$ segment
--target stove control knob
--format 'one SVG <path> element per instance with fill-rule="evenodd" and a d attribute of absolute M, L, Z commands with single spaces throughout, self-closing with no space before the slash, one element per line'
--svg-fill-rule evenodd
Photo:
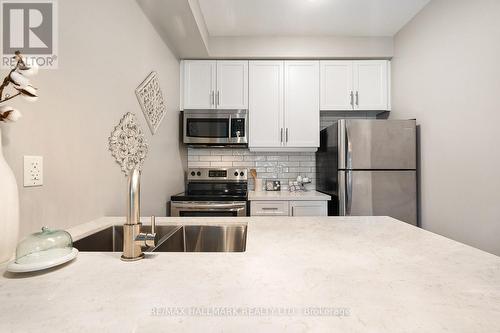
<path fill-rule="evenodd" d="M 197 176 L 201 176 L 201 172 L 199 170 L 197 173 Z"/>
<path fill-rule="evenodd" d="M 240 172 L 240 176 L 244 177 L 242 176 L 244 176 L 244 172 Z"/>
<path fill-rule="evenodd" d="M 195 176 L 195 172 L 193 170 L 191 173 L 191 176 Z"/>
<path fill-rule="evenodd" d="M 234 175 L 237 176 L 238 176 L 238 172 L 234 172 Z"/>

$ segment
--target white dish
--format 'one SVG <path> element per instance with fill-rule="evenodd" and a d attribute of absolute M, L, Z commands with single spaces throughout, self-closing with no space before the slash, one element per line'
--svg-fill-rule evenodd
<path fill-rule="evenodd" d="M 71 252 L 63 255 L 57 255 L 57 253 L 52 253 L 52 255 L 48 255 L 46 260 L 40 261 L 26 259 L 26 263 L 18 263 L 13 261 L 7 266 L 7 271 L 16 273 L 29 272 L 37 271 L 57 266 L 63 264 L 72 260 L 77 256 L 79 251 L 73 247 Z M 61 250 L 60 248 L 56 250 Z M 48 250 L 44 252 L 49 252 Z"/>

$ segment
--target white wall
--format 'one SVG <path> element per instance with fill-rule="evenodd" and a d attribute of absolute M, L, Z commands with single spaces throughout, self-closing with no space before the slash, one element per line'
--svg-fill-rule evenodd
<path fill-rule="evenodd" d="M 25 115 L 18 123 L 2 125 L 4 153 L 16 176 L 20 190 L 21 218 L 21 236 L 35 231 L 44 225 L 63 228 L 79 224 L 104 215 L 125 215 L 126 180 L 108 150 L 108 136 L 125 112 L 132 112 L 136 114 L 151 146 L 144 168 L 142 182 L 142 215 L 165 215 L 165 205 L 171 195 L 183 190 L 183 168 L 186 164 L 185 153 L 179 147 L 179 62 L 155 31 L 135 1 L 131 0 L 65 0 L 59 2 L 59 69 L 43 71 L 32 80 L 39 89 L 40 100 L 33 104 L 20 101 L 13 102 Z M 167 104 L 168 112 L 156 135 L 152 138 L 136 98 L 134 90 L 152 70 L 157 71 Z M 36 188 L 22 188 L 22 166 L 23 155 L 42 155 L 44 159 L 44 186 Z"/>
<path fill-rule="evenodd" d="M 192 12 L 192 5 L 197 7 L 197 1 L 193 0 L 136 0 L 141 8 L 163 40 L 168 44 L 172 52 L 179 58 L 184 58 L 188 56 L 195 57 L 208 57 L 208 53 L 206 43 L 207 36 L 205 31 L 200 30 L 198 23 L 203 18 L 198 11 Z"/>
<path fill-rule="evenodd" d="M 500 42 L 500 0 L 433 0 L 407 25 L 395 37 L 392 67 L 393 107 L 392 118 L 416 118 L 421 127 L 422 218 L 423 228 L 485 250 L 500 255 Z"/>
<path fill-rule="evenodd" d="M 208 44 L 210 58 L 277 58 L 279 59 L 288 58 L 390 58 L 393 54 L 393 39 L 390 37 L 210 37 Z"/>

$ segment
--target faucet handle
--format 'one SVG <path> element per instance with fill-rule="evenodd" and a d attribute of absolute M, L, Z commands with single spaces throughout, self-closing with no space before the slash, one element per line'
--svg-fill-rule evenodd
<path fill-rule="evenodd" d="M 151 234 L 155 234 L 156 225 L 156 221 L 155 223 L 156 218 L 155 216 L 151 216 Z"/>
<path fill-rule="evenodd" d="M 156 220 L 155 216 L 151 216 L 151 232 L 146 234 L 145 241 L 145 245 L 148 247 L 154 247 L 156 244 L 156 231 L 155 233 L 156 227 Z"/>
<path fill-rule="evenodd" d="M 141 232 L 136 236 L 135 240 L 136 244 L 142 247 L 153 247 L 156 245 L 157 239 L 155 231 L 156 227 L 155 218 L 155 216 L 151 216 L 151 232 L 149 233 Z"/>

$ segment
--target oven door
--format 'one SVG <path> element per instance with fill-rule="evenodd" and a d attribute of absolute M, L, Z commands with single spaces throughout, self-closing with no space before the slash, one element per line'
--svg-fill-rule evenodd
<path fill-rule="evenodd" d="M 232 144 L 239 145 L 248 143 L 247 137 L 248 129 L 247 114 L 246 110 L 222 111 L 216 110 L 212 110 L 208 113 L 204 110 L 185 110 L 183 118 L 183 143 L 188 144 L 221 145 L 227 145 Z"/>
<path fill-rule="evenodd" d="M 246 202 L 233 202 L 216 201 L 212 202 L 171 202 L 171 216 L 176 217 L 235 217 L 246 216 Z"/>

